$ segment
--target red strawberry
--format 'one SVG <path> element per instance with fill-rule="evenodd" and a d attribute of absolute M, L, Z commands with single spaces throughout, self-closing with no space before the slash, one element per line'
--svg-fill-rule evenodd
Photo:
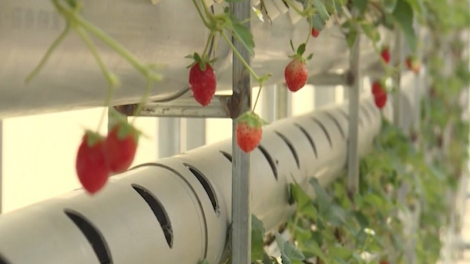
<path fill-rule="evenodd" d="M 104 140 L 102 136 L 96 133 L 90 131 L 86 131 L 78 150 L 76 161 L 76 172 L 79 180 L 83 187 L 88 193 L 93 194 L 97 192 L 104 187 L 108 179 L 110 171 L 107 167 L 104 152 Z"/>
<path fill-rule="evenodd" d="M 390 61 L 391 56 L 388 47 L 384 47 L 381 52 L 381 56 L 385 63 L 388 64 Z"/>
<path fill-rule="evenodd" d="M 416 74 L 418 74 L 420 70 L 420 66 L 421 66 L 420 62 L 416 57 L 412 56 L 408 56 L 405 62 L 408 69 L 413 71 Z"/>
<path fill-rule="evenodd" d="M 374 97 L 374 101 L 377 107 L 377 108 L 382 109 L 385 105 L 387 101 L 387 93 L 385 92 L 377 94 Z"/>
<path fill-rule="evenodd" d="M 196 52 L 193 56 L 195 62 L 189 67 L 191 67 L 189 75 L 189 85 L 195 99 L 198 102 L 203 106 L 207 106 L 211 101 L 215 93 L 217 84 L 215 74 L 209 62 L 206 61 L 206 58 L 201 58 Z"/>
<path fill-rule="evenodd" d="M 140 132 L 136 130 L 133 126 L 125 122 L 117 122 L 114 126 L 109 132 L 106 139 L 105 144 L 106 161 L 109 168 L 111 172 L 118 173 L 126 171 L 132 163 L 135 157 Z"/>
<path fill-rule="evenodd" d="M 237 121 L 236 134 L 237 143 L 241 150 L 247 153 L 251 152 L 253 150 L 258 146 L 260 141 L 262 137 L 262 125 L 263 123 L 259 116 L 255 112 L 248 111 L 238 117 Z"/>
<path fill-rule="evenodd" d="M 305 86 L 308 76 L 308 70 L 307 70 L 305 61 L 302 60 L 302 58 L 293 58 L 291 62 L 286 66 L 284 74 L 285 74 L 285 78 L 286 84 L 289 90 L 293 92 L 295 92 L 299 90 Z"/>
<path fill-rule="evenodd" d="M 302 58 L 306 48 L 306 44 L 302 43 L 297 49 L 297 51 L 295 51 L 291 40 L 290 44 L 292 48 L 296 53 L 288 57 L 293 59 L 290 62 L 286 67 L 284 73 L 285 80 L 287 87 L 290 91 L 295 92 L 299 90 L 304 87 L 307 81 L 308 77 L 308 71 L 306 67 L 306 62 L 314 56 L 311 54 L 306 58 Z"/>
<path fill-rule="evenodd" d="M 374 81 L 372 84 L 372 93 L 374 96 L 378 94 L 383 93 L 384 89 L 383 91 L 382 84 L 378 81 Z"/>
<path fill-rule="evenodd" d="M 314 28 L 312 26 L 312 31 L 311 32 L 312 36 L 316 38 L 317 37 L 319 36 L 320 32 L 321 31 L 318 31 Z"/>

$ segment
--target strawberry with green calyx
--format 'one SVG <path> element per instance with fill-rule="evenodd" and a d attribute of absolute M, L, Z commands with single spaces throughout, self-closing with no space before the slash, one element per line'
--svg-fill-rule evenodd
<path fill-rule="evenodd" d="M 391 58 L 390 51 L 388 46 L 383 46 L 381 52 L 381 56 L 383 60 L 386 64 L 389 64 Z"/>
<path fill-rule="evenodd" d="M 306 64 L 308 60 L 312 59 L 313 55 L 314 54 L 310 54 L 306 59 L 303 56 L 307 44 L 303 43 L 298 48 L 295 54 L 288 56 L 293 59 L 290 62 L 286 67 L 284 72 L 286 85 L 290 91 L 295 92 L 299 90 L 304 87 L 307 81 L 308 77 L 308 71 L 306 67 Z M 293 51 L 295 51 L 291 40 L 290 43 Z"/>
<path fill-rule="evenodd" d="M 255 149 L 259 144 L 262 137 L 262 126 L 267 123 L 260 118 L 257 114 L 251 111 L 247 111 L 241 115 L 237 118 L 236 133 L 236 137 L 237 143 L 239 147 L 243 152 L 248 153 Z"/>
<path fill-rule="evenodd" d="M 187 67 L 190 68 L 189 77 L 189 86 L 196 101 L 204 107 L 208 105 L 211 101 L 216 91 L 217 82 L 215 74 L 211 64 L 215 60 L 209 60 L 207 56 L 204 55 L 202 58 L 198 53 L 194 53 L 194 55 L 190 55 L 185 58 L 191 58 L 195 61 Z"/>
<path fill-rule="evenodd" d="M 382 80 L 377 80 L 372 83 L 371 88 L 372 93 L 374 96 L 382 93 L 386 90 L 384 88 L 385 86 Z"/>
<path fill-rule="evenodd" d="M 87 130 L 78 149 L 75 166 L 78 178 L 83 188 L 90 194 L 94 194 L 103 188 L 107 182 L 109 177 L 110 171 L 107 165 L 104 150 L 104 138 L 100 134 Z"/>
<path fill-rule="evenodd" d="M 133 161 L 135 157 L 139 139 L 141 132 L 136 129 L 133 125 L 123 121 L 119 120 L 112 125 L 110 131 L 109 131 L 105 141 L 105 154 L 107 166 L 108 166 L 110 171 L 114 173 L 120 173 L 125 171 L 129 168 Z"/>
<path fill-rule="evenodd" d="M 416 56 L 408 56 L 405 61 L 407 68 L 412 71 L 416 74 L 418 74 L 420 70 L 421 64 L 421 63 Z"/>

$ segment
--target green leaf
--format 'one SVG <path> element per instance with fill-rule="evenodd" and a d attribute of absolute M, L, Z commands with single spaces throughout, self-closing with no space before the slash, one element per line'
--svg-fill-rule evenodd
<path fill-rule="evenodd" d="M 317 179 L 315 178 L 311 178 L 309 181 L 309 182 L 314 188 L 316 196 L 316 201 L 318 202 L 320 209 L 320 213 L 325 212 L 326 212 L 327 208 L 330 206 L 331 200 L 329 196 L 324 189 L 319 183 Z"/>
<path fill-rule="evenodd" d="M 328 260 L 326 256 L 321 249 L 319 245 L 315 240 L 310 240 L 312 241 L 309 241 L 303 245 L 304 247 L 304 251 L 310 252 L 316 256 L 320 257 L 323 261 L 327 261 Z"/>
<path fill-rule="evenodd" d="M 262 263 L 265 264 L 272 264 L 274 263 L 272 259 L 265 253 L 263 256 Z"/>
<path fill-rule="evenodd" d="M 244 47 L 246 48 L 250 55 L 254 55 L 254 50 L 255 44 L 253 38 L 253 36 L 248 28 L 239 21 L 237 17 L 235 17 L 233 13 L 228 11 L 226 12 L 229 12 L 229 17 L 231 21 L 231 23 L 225 23 L 225 27 L 229 30 L 230 30 L 233 36 L 237 41 L 241 42 Z"/>
<path fill-rule="evenodd" d="M 361 14 L 364 14 L 365 10 L 366 11 L 368 3 L 368 0 L 354 0 L 352 1 L 354 6 L 358 9 Z"/>
<path fill-rule="evenodd" d="M 204 259 L 202 260 L 197 264 L 209 264 L 208 260 L 206 259 Z"/>
<path fill-rule="evenodd" d="M 327 10 L 325 6 L 321 0 L 313 0 L 313 5 L 315 8 L 317 12 L 320 16 L 320 18 L 324 21 L 328 20 L 330 16 L 329 15 Z"/>
<path fill-rule="evenodd" d="M 306 45 L 307 44 L 303 43 L 300 45 L 299 46 L 296 53 L 301 56 L 302 56 L 305 51 L 306 47 Z"/>
<path fill-rule="evenodd" d="M 385 12 L 389 14 L 393 13 L 393 12 L 395 9 L 397 2 L 397 0 L 384 0 L 383 7 Z"/>
<path fill-rule="evenodd" d="M 302 252 L 298 249 L 292 244 L 287 241 L 285 241 L 279 233 L 274 234 L 276 238 L 276 242 L 281 253 L 282 262 L 283 264 L 287 264 L 302 263 L 301 261 L 305 259 L 305 257 Z"/>
<path fill-rule="evenodd" d="M 393 16 L 396 22 L 400 26 L 402 30 L 408 45 L 412 52 L 416 52 L 416 37 L 415 32 L 413 28 L 413 20 L 414 14 L 412 9 L 409 3 L 405 0 L 397 0 L 397 4 L 393 13 Z"/>
<path fill-rule="evenodd" d="M 307 18 L 307 19 L 311 24 L 313 28 L 319 31 L 323 30 L 325 26 L 325 22 L 321 17 L 319 13 L 317 13 L 311 17 Z"/>
<path fill-rule="evenodd" d="M 326 218 L 329 223 L 334 226 L 341 226 L 345 224 L 346 220 L 346 214 L 344 210 L 339 206 L 335 204 L 333 204 L 328 207 Z"/>
<path fill-rule="evenodd" d="M 254 261 L 258 260 L 262 260 L 264 256 L 264 236 L 265 230 L 262 221 L 258 219 L 255 215 L 252 215 L 252 220 L 251 241 L 252 245 L 251 248 L 251 260 Z"/>
<path fill-rule="evenodd" d="M 329 252 L 331 256 L 335 256 L 335 260 L 338 259 L 348 259 L 353 255 L 353 251 L 346 247 L 337 245 L 332 245 L 328 247 L 328 252 Z"/>
<path fill-rule="evenodd" d="M 370 39 L 375 43 L 377 43 L 380 39 L 380 35 L 376 27 L 375 27 L 370 23 L 362 23 L 361 26 L 366 36 Z"/>
<path fill-rule="evenodd" d="M 298 183 L 291 183 L 290 186 L 291 193 L 292 197 L 297 204 L 297 209 L 298 207 L 299 212 L 303 210 L 303 208 L 307 207 L 307 206 L 312 204 L 312 200 L 306 193 Z"/>

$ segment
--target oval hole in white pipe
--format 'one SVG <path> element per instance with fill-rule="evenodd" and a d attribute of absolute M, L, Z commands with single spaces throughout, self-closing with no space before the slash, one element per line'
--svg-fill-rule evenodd
<path fill-rule="evenodd" d="M 274 132 L 283 140 L 290 150 L 294 158 L 298 169 L 300 169 L 300 165 L 298 155 L 294 147 L 288 138 L 279 132 L 277 131 Z"/>
<path fill-rule="evenodd" d="M 150 191 L 145 188 L 141 186 L 136 184 L 132 184 L 133 189 L 141 196 L 148 205 L 152 211 L 160 225 L 164 234 L 166 240 L 169 247 L 172 248 L 173 244 L 173 231 L 170 220 L 166 211 L 164 207 L 161 203 Z"/>
<path fill-rule="evenodd" d="M 316 146 L 312 138 L 308 133 L 307 130 L 297 123 L 294 123 L 295 126 L 301 130 L 301 131 L 305 136 L 309 142 L 311 146 L 315 156 L 318 160 L 318 155 L 317 151 Z"/>
<path fill-rule="evenodd" d="M 311 117 L 311 118 L 314 122 L 318 124 L 323 131 L 326 136 L 328 141 L 331 148 L 333 147 L 332 141 L 330 136 L 324 125 L 316 118 L 315 117 Z"/>
<path fill-rule="evenodd" d="M 337 119 L 332 114 L 327 112 L 326 115 L 334 122 L 338 129 L 343 139 L 345 139 L 345 133 L 342 128 Z"/>
<path fill-rule="evenodd" d="M 231 162 L 232 162 L 232 155 L 224 151 L 220 151 L 225 158 Z"/>
<path fill-rule="evenodd" d="M 109 249 L 106 242 L 104 238 L 98 229 L 82 215 L 79 213 L 70 209 L 65 209 L 64 212 L 68 217 L 78 228 L 86 238 L 92 247 L 100 264 L 111 264 L 113 263 Z"/>
<path fill-rule="evenodd" d="M 198 180 L 201 184 L 209 198 L 211 202 L 214 211 L 217 215 L 218 217 L 220 214 L 219 203 L 217 197 L 213 188 L 209 181 L 207 179 L 199 170 L 192 166 L 186 163 L 184 163 L 184 167 L 185 165 L 190 171 Z"/>
<path fill-rule="evenodd" d="M 260 150 L 268 162 L 271 168 L 276 181 L 278 181 L 278 174 L 276 165 L 273 160 L 272 158 L 265 148 L 260 144 L 259 144 L 257 148 Z"/>

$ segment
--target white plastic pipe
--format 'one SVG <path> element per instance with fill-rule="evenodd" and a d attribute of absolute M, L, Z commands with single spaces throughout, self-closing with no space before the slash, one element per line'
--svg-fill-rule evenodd
<path fill-rule="evenodd" d="M 96 264 L 163 263 L 196 264 L 204 257 L 212 264 L 218 263 L 223 259 L 231 215 L 231 139 L 220 142 L 192 150 L 187 153 L 141 165 L 122 174 L 112 177 L 109 184 L 99 193 L 92 198 L 81 190 L 76 190 L 66 195 L 32 205 L 0 216 L 0 264 Z M 330 106 L 305 115 L 275 121 L 264 129 L 260 146 L 251 153 L 252 212 L 263 221 L 267 231 L 274 231 L 280 224 L 285 223 L 294 210 L 294 206 L 288 204 L 289 191 L 288 184 L 295 178 L 313 198 L 313 190 L 307 182 L 315 176 L 323 186 L 329 184 L 345 169 L 347 148 L 346 140 L 348 125 L 347 104 Z M 364 95 L 361 99 L 358 151 L 361 157 L 370 150 L 373 138 L 380 132 L 381 116 L 369 95 Z M 384 111 L 386 117 L 391 120 L 392 104 L 388 103 Z"/>

